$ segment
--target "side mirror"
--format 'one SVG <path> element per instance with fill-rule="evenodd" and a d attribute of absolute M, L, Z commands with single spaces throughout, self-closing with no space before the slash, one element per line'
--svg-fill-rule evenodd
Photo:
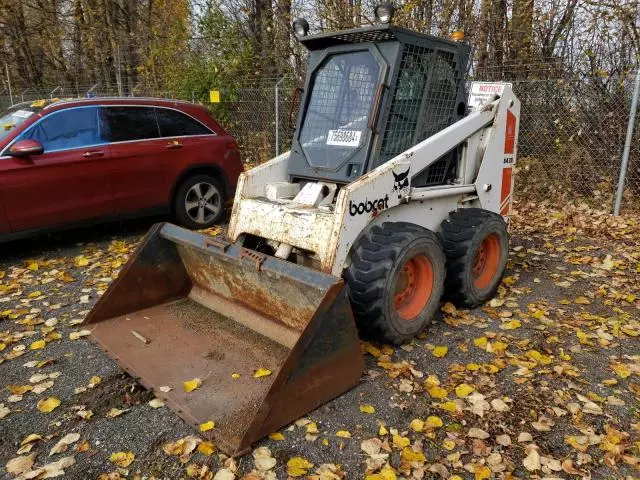
<path fill-rule="evenodd" d="M 43 147 L 38 141 L 29 139 L 24 139 L 16 142 L 10 147 L 8 152 L 10 156 L 21 157 L 28 157 L 34 155 L 41 155 L 44 151 Z"/>

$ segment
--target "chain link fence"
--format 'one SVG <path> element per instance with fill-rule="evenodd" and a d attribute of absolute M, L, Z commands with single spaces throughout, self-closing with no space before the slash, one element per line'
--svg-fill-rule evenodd
<path fill-rule="evenodd" d="M 522 103 L 516 189 L 521 199 L 581 199 L 607 209 L 612 208 L 621 168 L 621 161 L 631 106 L 635 72 L 616 79 L 585 80 L 571 75 L 545 72 L 544 78 L 533 78 L 534 66 L 526 74 L 509 81 Z M 208 94 L 200 93 L 158 95 L 206 104 L 218 120 L 239 141 L 246 163 L 251 166 L 267 160 L 289 149 L 298 105 L 290 112 L 295 89 L 303 82 L 290 76 L 240 82 L 221 92 L 221 103 L 209 103 Z M 78 86 L 61 86 L 12 92 L 13 103 L 55 97 L 115 96 L 119 93 L 116 85 L 108 88 L 92 85 Z M 629 151 L 629 163 L 622 202 L 623 210 L 640 211 L 640 117 L 634 114 L 635 127 Z M 473 75 L 479 80 L 496 81 L 515 76 L 502 69 L 486 69 Z M 0 105 L 5 108 L 12 104 L 8 92 L 0 92 Z M 133 96 L 144 96 L 146 91 L 133 89 Z"/>

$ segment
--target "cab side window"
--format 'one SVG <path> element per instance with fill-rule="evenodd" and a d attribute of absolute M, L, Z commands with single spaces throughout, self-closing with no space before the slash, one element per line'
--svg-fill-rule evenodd
<path fill-rule="evenodd" d="M 110 142 L 116 142 L 153 139 L 160 136 L 154 108 L 150 107 L 124 106 L 105 106 L 100 108 L 100 119 L 101 129 L 104 138 Z"/>
<path fill-rule="evenodd" d="M 97 107 L 78 107 L 54 112 L 46 116 L 27 131 L 21 138 L 32 139 L 41 143 L 45 152 L 64 150 L 99 145 L 107 142 L 101 138 L 98 124 Z"/>
<path fill-rule="evenodd" d="M 205 135 L 213 133 L 209 129 L 202 124 L 191 117 L 179 111 L 163 108 L 157 108 L 156 112 L 161 135 L 163 137 Z"/>

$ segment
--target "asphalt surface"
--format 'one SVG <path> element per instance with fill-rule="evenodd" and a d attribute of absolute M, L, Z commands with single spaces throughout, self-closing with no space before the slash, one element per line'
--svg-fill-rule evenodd
<path fill-rule="evenodd" d="M 613 387 L 601 383 L 616 376 L 609 363 L 640 355 L 637 338 L 620 334 L 603 347 L 595 336 L 580 344 L 577 329 L 592 335 L 614 315 L 623 323 L 638 317 L 640 304 L 632 295 L 640 295 L 636 270 L 637 237 L 615 239 L 568 231 L 562 222 L 533 226 L 529 217 L 516 219 L 506 283 L 500 290 L 500 306 L 441 314 L 425 335 L 408 345 L 387 350 L 391 367 L 375 355 L 365 354 L 366 368 L 359 386 L 306 416 L 318 425 L 319 435 L 308 438 L 304 422 L 282 429 L 284 441 L 265 439 L 257 446 L 268 446 L 277 462 L 273 470 L 278 478 L 287 478 L 287 460 L 299 455 L 317 466 L 326 463 L 338 464 L 348 478 L 363 478 L 367 456 L 360 448 L 362 440 L 380 436 L 381 425 L 407 436 L 425 452 L 426 466 L 413 478 L 447 478 L 436 465 L 445 465 L 447 474 L 474 479 L 473 465 L 484 465 L 489 452 L 498 453 L 507 469 L 493 472 L 491 478 L 500 478 L 508 471 L 525 478 L 533 474 L 522 467 L 526 444 L 515 442 L 519 432 L 528 431 L 542 453 L 561 459 L 585 460 L 564 440 L 567 434 L 579 435 L 589 428 L 602 435 L 606 424 L 630 433 L 629 445 L 638 440 L 639 403 L 629 386 L 639 378 L 636 371 Z M 153 397 L 85 338 L 71 340 L 68 334 L 82 330 L 81 321 L 114 276 L 152 220 L 114 224 L 0 245 L 0 310 L 0 333 L 7 336 L 26 331 L 34 335 L 19 338 L 0 353 L 5 356 L 18 345 L 25 345 L 25 354 L 0 363 L 0 401 L 12 412 L 0 420 L 0 479 L 15 478 L 3 469 L 30 433 L 45 437 L 33 445 L 37 466 L 73 454 L 76 461 L 63 478 L 84 479 L 119 470 L 108 458 L 114 452 L 132 452 L 136 458 L 121 474 L 176 478 L 184 478 L 187 463 L 207 464 L 214 473 L 226 458 L 196 453 L 184 462 L 163 452 L 163 444 L 197 433 L 167 408 L 151 408 L 147 402 Z M 511 407 L 505 414 L 491 411 L 481 417 L 465 411 L 452 414 L 442 410 L 423 384 L 429 375 L 435 375 L 454 400 L 454 386 L 466 381 L 488 398 L 507 398 Z M 613 395 L 624 402 L 601 403 L 604 415 L 556 416 L 551 431 L 538 431 L 529 425 L 553 404 L 569 410 L 567 398 L 592 393 L 603 399 Z M 596 478 L 622 478 L 639 472 L 619 457 L 613 468 L 603 461 L 597 444 L 588 450 L 594 460 L 579 467 Z M 20 401 L 10 402 L 8 386 L 28 385 L 33 374 L 61 372 L 50 389 L 38 395 L 28 391 Z M 67 452 L 48 457 L 49 450 L 63 435 L 76 431 L 89 444 L 86 451 L 77 453 L 72 445 Z M 432 434 L 422 436 L 409 429 L 412 419 L 440 415 L 446 426 Z M 48 341 L 44 349 L 30 350 L 29 345 L 49 333 L 38 320 L 57 319 L 55 330 L 62 339 Z M 532 349 L 552 357 L 552 365 L 536 364 L 523 373 L 521 361 Z M 484 336 L 490 343 L 500 340 L 508 345 L 506 357 L 475 346 L 474 340 Z M 391 447 L 388 461 L 399 476 L 409 476 L 412 469 L 402 470 L 401 449 Z M 482 428 L 492 436 L 484 446 L 464 437 L 470 427 Z M 61 405 L 50 413 L 39 412 L 36 403 L 49 395 L 60 399 Z M 248 455 L 237 459 L 237 475 L 241 477 L 253 469 L 253 458 Z M 461 459 L 446 459 L 452 452 L 442 448 L 444 439 L 457 439 Z M 599 268 L 608 255 L 625 263 L 612 271 Z M 507 433 L 513 438 L 514 447 L 496 446 L 493 437 Z M 499 367 L 497 373 L 464 369 L 470 364 L 488 365 L 493 363 Z M 79 394 L 73 391 L 99 376 L 101 383 Z M 448 353 L 441 359 L 432 354 L 434 346 L 448 346 Z M 519 319 L 522 325 L 514 330 L 500 328 L 511 319 Z M 23 366 L 30 361 L 53 360 L 41 368 Z M 115 418 L 104 416 L 112 408 L 128 410 Z M 370 414 L 361 412 L 361 405 L 371 405 L 376 410 Z M 90 419 L 80 418 L 77 411 L 93 411 Z M 554 478 L 577 478 L 562 470 Z M 336 437 L 337 431 L 349 431 L 350 438 Z M 638 446 L 628 447 L 626 454 L 637 455 Z M 621 298 L 606 297 L 612 291 L 621 292 Z M 570 275 L 570 286 L 558 287 Z M 589 303 L 574 301 L 582 295 Z M 635 366 L 637 359 L 626 359 Z"/>

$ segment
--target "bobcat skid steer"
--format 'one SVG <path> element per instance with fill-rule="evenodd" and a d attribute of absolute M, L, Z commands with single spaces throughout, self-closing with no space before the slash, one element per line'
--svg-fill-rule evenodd
<path fill-rule="evenodd" d="M 216 427 L 206 432 L 226 454 L 242 454 L 256 441 L 358 384 L 364 366 L 359 335 L 397 344 L 413 338 L 435 317 L 442 296 L 470 308 L 492 297 L 502 277 L 508 250 L 507 219 L 510 212 L 520 104 L 507 84 L 472 84 L 469 100 L 464 95 L 469 46 L 386 24 L 308 36 L 306 26 L 298 21 L 299 40 L 309 51 L 308 69 L 291 150 L 241 175 L 226 238 L 203 235 L 168 224 L 155 225 L 87 318 L 94 340 L 115 360 L 194 427 L 212 420 Z M 197 389 L 186 392 L 182 383 L 194 379 Z"/>

